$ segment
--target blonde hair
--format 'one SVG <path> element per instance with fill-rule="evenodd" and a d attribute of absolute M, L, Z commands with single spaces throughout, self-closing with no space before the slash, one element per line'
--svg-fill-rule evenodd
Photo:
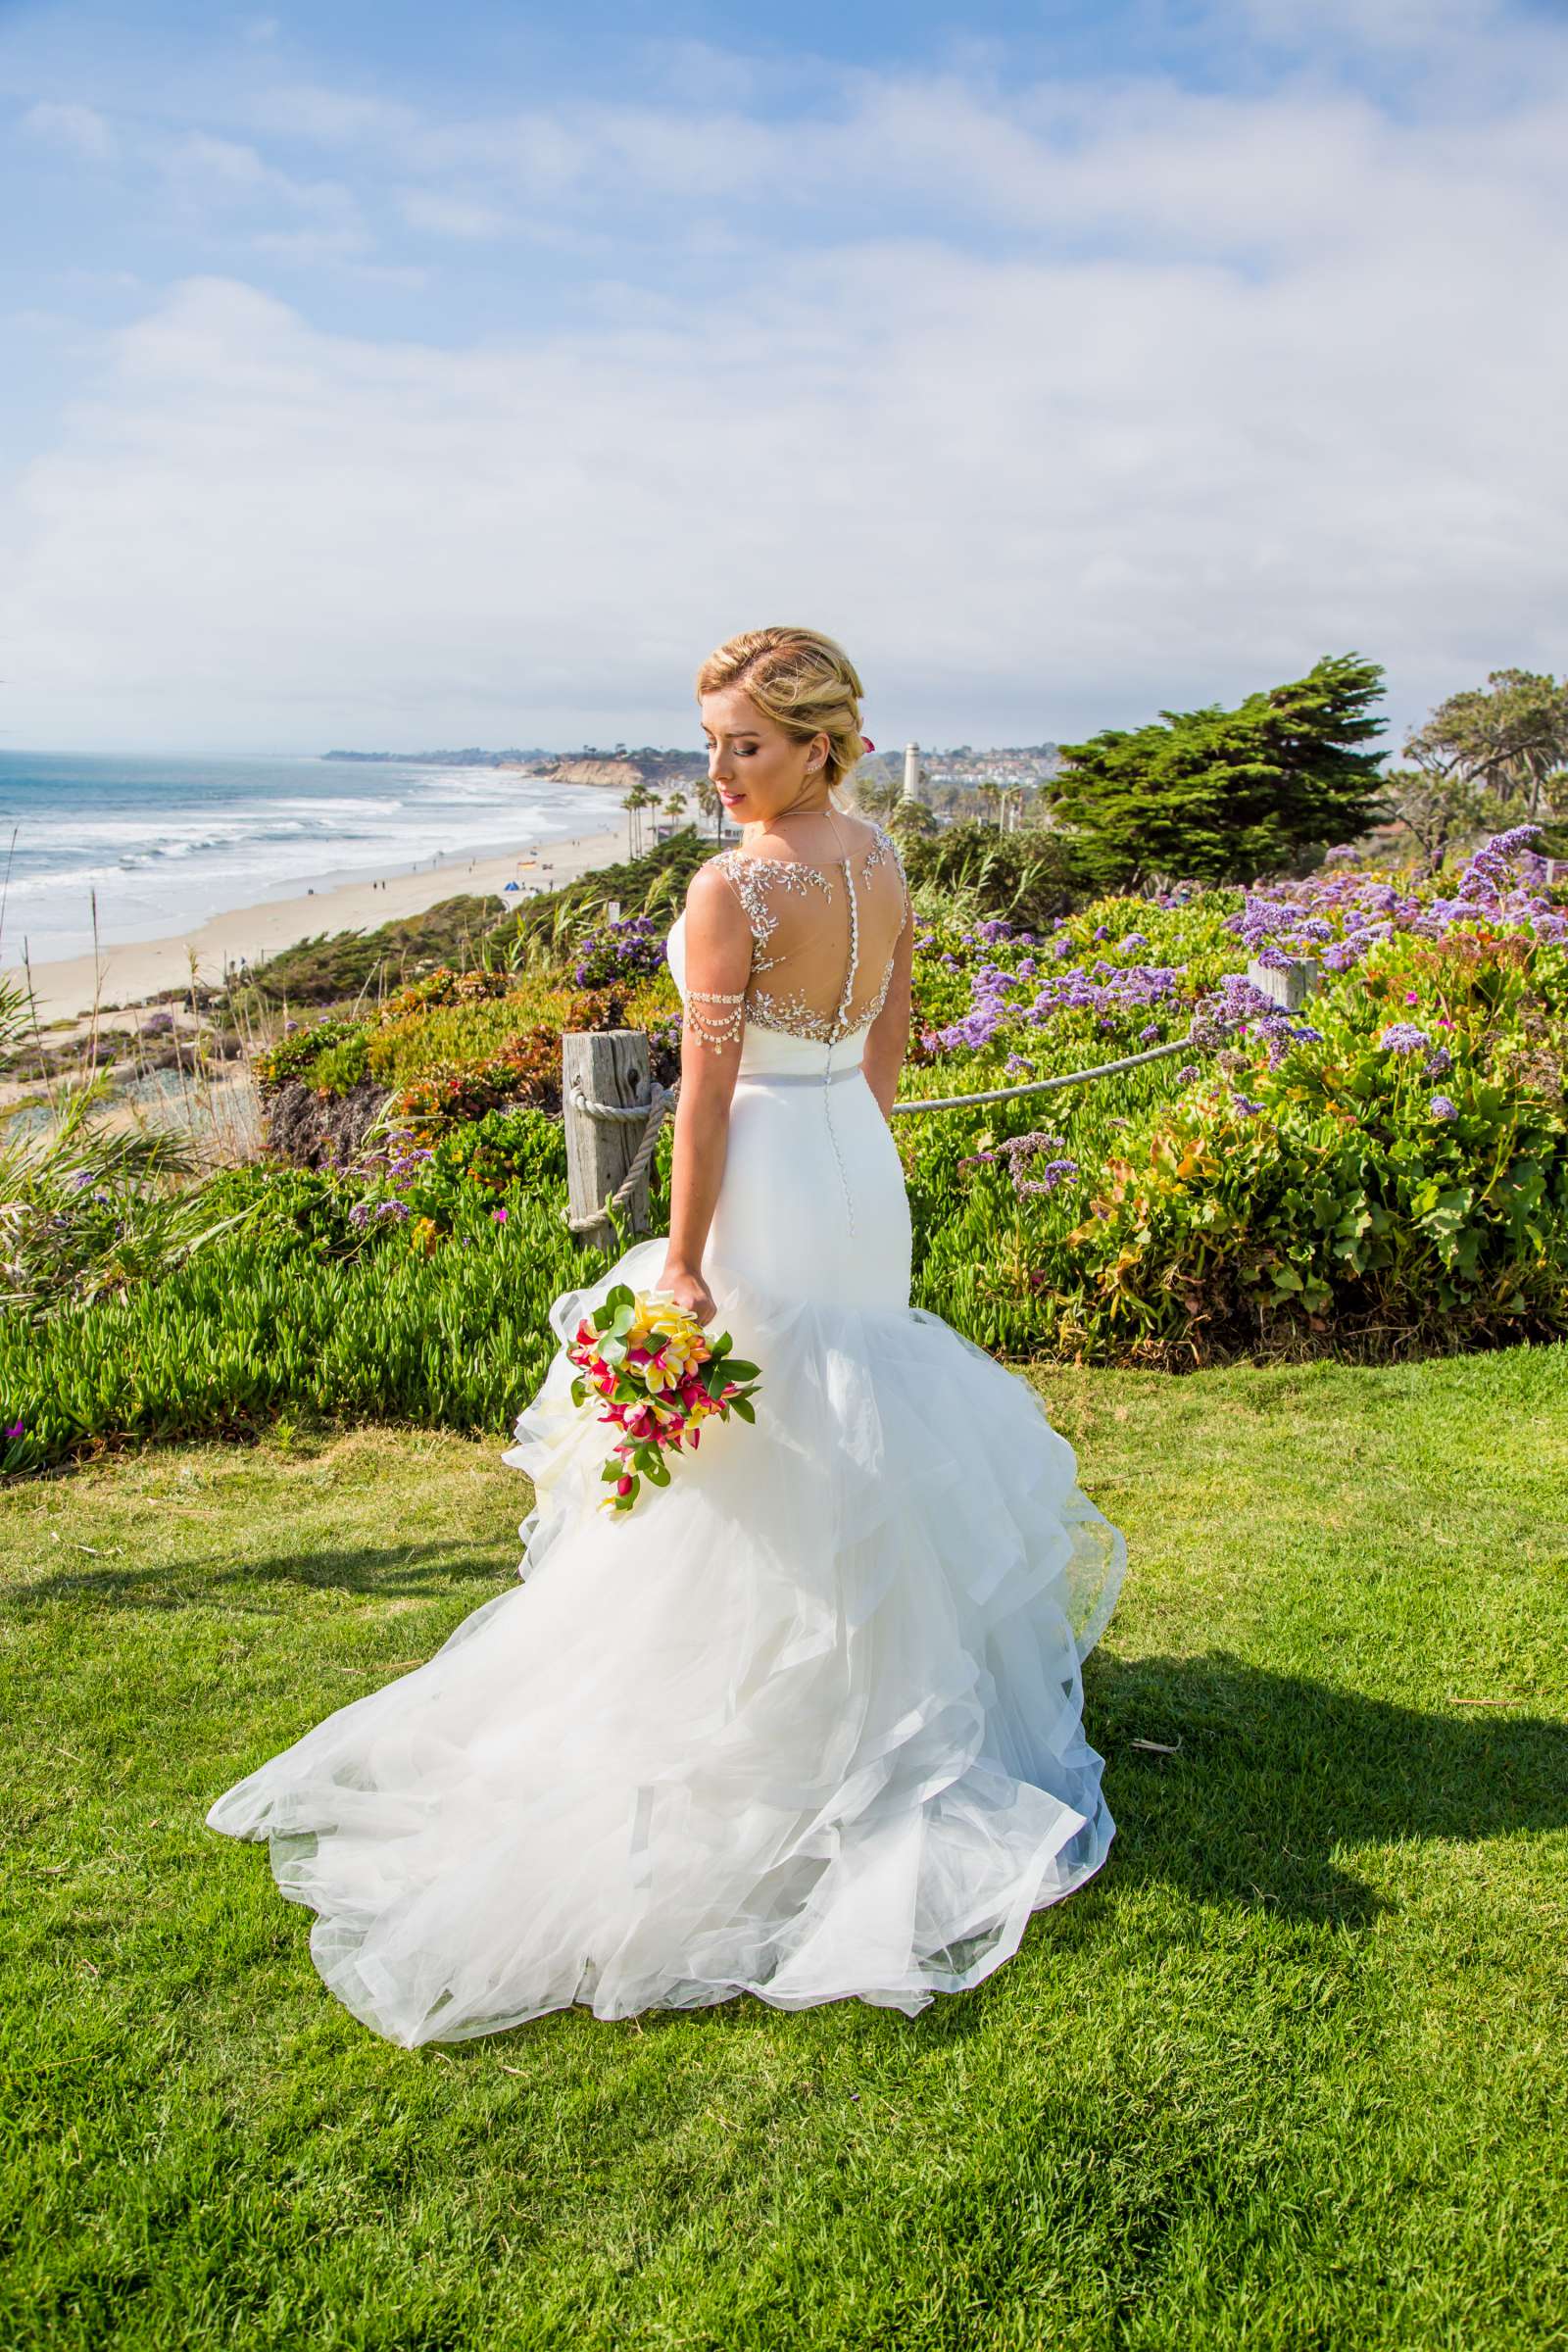
<path fill-rule="evenodd" d="M 760 710 L 797 741 L 808 741 L 820 731 L 829 735 L 829 749 L 825 764 L 829 798 L 864 754 L 858 704 L 864 691 L 859 676 L 842 647 L 824 634 L 805 628 L 771 627 L 739 633 L 719 646 L 698 669 L 696 687 L 698 697 L 732 687 L 741 688 Z"/>

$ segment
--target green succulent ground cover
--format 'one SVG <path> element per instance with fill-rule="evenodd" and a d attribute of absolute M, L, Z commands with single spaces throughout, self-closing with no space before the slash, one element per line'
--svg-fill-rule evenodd
<path fill-rule="evenodd" d="M 1096 1084 L 894 1119 L 915 1229 L 913 1298 L 986 1347 L 1023 1357 L 1170 1367 L 1330 1354 L 1377 1361 L 1568 1333 L 1568 952 L 1560 912 L 1531 915 L 1499 887 L 1441 936 L 1422 935 L 1409 879 L 1325 880 L 1320 904 L 1350 888 L 1395 912 L 1347 969 L 1324 968 L 1298 1034 L 1283 1040 L 1254 1020 Z M 12 1183 L 0 1207 L 0 1266 L 15 1252 L 18 1311 L 0 1318 L 0 1474 L 31 1471 L 104 1444 L 251 1432 L 276 1413 L 319 1423 L 367 1418 L 498 1433 L 531 1393 L 547 1361 L 545 1307 L 609 1262 L 568 1234 L 560 1123 L 525 1098 L 559 1086 L 559 1026 L 573 988 L 559 977 L 440 971 L 360 1019 L 287 1033 L 268 1068 L 297 1087 L 402 1086 L 403 1142 L 388 1161 L 315 1174 L 270 1164 L 223 1172 L 194 1193 L 69 1161 Z M 1045 931 L 923 901 L 917 928 L 913 1036 L 900 1095 L 906 1104 L 1060 1075 L 1187 1037 L 1203 1005 L 1249 959 L 1235 929 L 1250 893 L 1099 899 Z M 668 1071 L 676 995 L 642 914 L 579 937 L 582 971 L 624 969 L 612 1025 L 644 1026 Z M 651 1231 L 668 1230 L 669 1126 L 651 1166 Z"/>
<path fill-rule="evenodd" d="M 1237 1366 L 1185 1377 L 1040 1367 L 1033 1374 L 1093 1495 L 1130 1538 L 1123 1601 L 1087 1672 L 1087 1722 L 1119 1832 L 1102 1875 L 1031 1926 L 1020 1953 L 978 1989 L 909 2019 L 851 2002 L 790 2016 L 753 2002 L 616 2025 L 562 2013 L 495 2040 L 407 2053 L 375 2040 L 325 1994 L 308 1959 L 309 1915 L 278 1898 L 261 1849 L 217 1839 L 202 1823 L 214 1795 L 332 1709 L 424 1659 L 466 1611 L 510 1583 L 528 1491 L 488 1443 L 374 1427 L 326 1440 L 153 1451 L 0 1493 L 0 1738 L 10 1892 L 0 1922 L 6 2120 L 0 2337 L 12 2352 L 534 2349 L 1035 2352 L 1035 2347 L 1491 2352 L 1568 2339 L 1568 1348 L 1544 1345 L 1404 1366 Z"/>

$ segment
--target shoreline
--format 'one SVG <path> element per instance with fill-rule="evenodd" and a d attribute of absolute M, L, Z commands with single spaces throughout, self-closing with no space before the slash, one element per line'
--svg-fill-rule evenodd
<path fill-rule="evenodd" d="M 100 1008 L 139 1004 L 157 992 L 189 984 L 193 955 L 200 983 L 220 987 L 226 966 L 258 961 L 320 933 L 374 929 L 386 921 L 417 915 L 446 898 L 466 894 L 494 896 L 499 906 L 506 882 L 520 882 L 519 905 L 529 893 L 558 888 L 582 874 L 627 858 L 624 825 L 577 836 L 527 841 L 490 855 L 444 854 L 430 862 L 316 889 L 299 896 L 236 907 L 205 918 L 190 930 L 30 964 L 30 974 L 39 1024 L 90 1018 L 96 1001 Z M 28 976 L 21 965 L 3 965 L 4 977 L 24 988 Z"/>

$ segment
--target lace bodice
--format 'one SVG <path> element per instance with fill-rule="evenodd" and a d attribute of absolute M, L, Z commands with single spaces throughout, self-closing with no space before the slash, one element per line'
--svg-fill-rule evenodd
<path fill-rule="evenodd" d="M 697 1033 L 716 1049 L 740 1034 L 743 1022 L 828 1045 L 874 1022 L 885 1002 L 894 964 L 894 951 L 910 911 L 907 885 L 896 843 L 884 827 L 874 823 L 872 845 L 860 854 L 821 864 L 730 849 L 709 861 L 732 886 L 746 913 L 755 945 L 747 989 L 723 998 L 693 990 L 687 1015 Z M 709 1002 L 733 1005 L 733 1012 L 715 1014 L 705 1009 Z"/>

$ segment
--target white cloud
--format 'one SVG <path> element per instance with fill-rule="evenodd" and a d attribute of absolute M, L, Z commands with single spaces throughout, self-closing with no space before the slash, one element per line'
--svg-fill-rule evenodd
<path fill-rule="evenodd" d="M 312 83 L 275 84 L 255 94 L 248 110 L 258 129 L 331 145 L 406 136 L 418 126 L 416 111 L 401 103 L 370 95 L 339 91 Z"/>
<path fill-rule="evenodd" d="M 28 108 L 22 119 L 23 128 L 33 136 L 62 148 L 87 162 L 109 161 L 116 152 L 114 135 L 103 114 L 84 104 L 39 101 Z"/>
<path fill-rule="evenodd" d="M 203 132 L 191 132 L 166 148 L 151 151 L 172 182 L 195 202 L 273 203 L 292 211 L 345 218 L 357 215 L 358 207 L 352 192 L 340 181 L 305 181 L 268 163 L 254 145 Z"/>
<path fill-rule="evenodd" d="M 466 240 L 484 240 L 505 233 L 509 222 L 495 207 L 454 195 L 412 189 L 403 196 L 400 209 L 412 228 Z"/>
<path fill-rule="evenodd" d="M 1403 118 L 1308 74 L 1250 96 L 1195 94 L 1158 80 L 997 89 L 976 77 L 859 74 L 800 120 L 747 114 L 719 75 L 712 104 L 573 109 L 399 133 L 393 198 L 426 231 L 477 240 L 494 224 L 602 260 L 568 314 L 523 329 L 487 311 L 468 346 L 355 334 L 227 275 L 191 276 L 104 345 L 96 378 L 0 511 L 0 724 L 12 741 L 266 745 L 690 734 L 689 675 L 711 642 L 759 619 L 807 616 L 846 637 L 865 672 L 876 739 L 1032 740 L 1238 693 L 1352 647 L 1390 663 L 1397 721 L 1503 661 L 1560 670 L 1568 466 L 1557 417 L 1568 363 L 1568 249 L 1556 188 L 1568 136 L 1568 75 L 1559 44 L 1522 97 L 1457 126 L 1445 110 Z M 364 183 L 297 183 L 242 142 L 208 141 L 187 168 L 276 216 L 250 228 L 269 253 L 367 270 Z M 687 281 L 638 273 L 643 237 L 704 264 Z"/>

